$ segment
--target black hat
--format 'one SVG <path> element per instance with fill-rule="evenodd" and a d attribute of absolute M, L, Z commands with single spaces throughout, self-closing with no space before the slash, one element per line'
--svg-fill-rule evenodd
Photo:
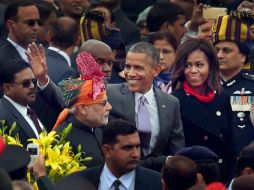
<path fill-rule="evenodd" d="M 23 175 L 26 174 L 26 169 L 31 159 L 29 154 L 25 148 L 15 145 L 7 145 L 3 153 L 0 157 L 0 168 L 4 169 L 9 174 L 12 179 L 12 180 L 17 179 L 22 179 L 26 176 Z"/>
<path fill-rule="evenodd" d="M 202 146 L 199 146 L 197 145 L 195 146 L 183 148 L 178 151 L 177 151 L 175 155 L 180 155 L 185 156 L 191 159 L 196 162 L 218 162 L 219 157 L 213 151 L 206 147 Z"/>

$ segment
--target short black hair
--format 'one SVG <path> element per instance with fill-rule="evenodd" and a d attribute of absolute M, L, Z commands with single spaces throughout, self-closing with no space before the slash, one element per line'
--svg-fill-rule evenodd
<path fill-rule="evenodd" d="M 73 21 L 73 23 L 69 23 L 67 26 L 63 19 L 68 17 L 59 17 L 61 18 L 56 19 L 56 21 L 51 24 L 50 27 L 53 34 L 51 41 L 52 42 L 54 46 L 61 47 L 59 48 L 65 49 L 69 47 L 74 44 L 79 34 L 79 27 L 76 21 L 69 17 L 68 19 L 72 19 Z"/>
<path fill-rule="evenodd" d="M 34 0 L 34 3 L 38 9 L 40 17 L 40 20 L 43 22 L 48 19 L 51 14 L 52 13 L 53 13 L 57 14 L 57 10 L 56 9 L 50 2 L 38 0 Z"/>
<path fill-rule="evenodd" d="M 172 25 L 173 24 L 177 21 L 178 17 L 178 15 L 183 15 L 184 17 L 185 13 L 184 10 L 181 9 L 180 6 L 170 2 L 166 2 L 160 3 L 158 2 L 154 4 L 150 10 L 147 17 L 147 26 L 150 32 L 154 32 L 159 31 L 164 22 L 167 22 Z"/>
<path fill-rule="evenodd" d="M 110 121 L 107 125 L 103 130 L 102 144 L 108 144 L 112 145 L 116 143 L 117 143 L 117 136 L 119 135 L 123 135 L 123 136 L 136 133 L 137 131 L 137 130 L 136 126 L 132 123 L 131 122 L 120 119 L 117 119 Z"/>
<path fill-rule="evenodd" d="M 26 68 L 30 68 L 32 67 L 28 63 L 21 59 L 15 59 L 6 63 L 6 64 L 7 65 L 2 68 L 0 68 L 0 83 L 1 87 L 4 83 L 9 83 L 14 82 L 14 75 L 19 72 Z"/>
<path fill-rule="evenodd" d="M 6 24 L 6 21 L 11 19 L 13 20 L 17 20 L 17 15 L 19 7 L 22 7 L 31 6 L 35 5 L 32 0 L 25 0 L 19 1 L 21 0 L 16 0 L 7 5 L 7 8 L 5 9 L 4 20 Z"/>
<path fill-rule="evenodd" d="M 236 166 L 236 175 L 239 176 L 240 176 L 242 172 L 245 169 L 243 168 L 250 167 L 253 171 L 254 169 L 254 144 L 251 144 L 243 148 L 239 155 Z"/>

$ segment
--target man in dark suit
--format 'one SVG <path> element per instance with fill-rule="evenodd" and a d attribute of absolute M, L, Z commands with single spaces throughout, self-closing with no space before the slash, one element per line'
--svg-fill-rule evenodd
<path fill-rule="evenodd" d="M 49 38 L 50 47 L 46 50 L 46 57 L 48 69 L 48 74 L 51 79 L 56 83 L 57 83 L 66 78 L 78 76 L 78 72 L 74 70 L 71 66 L 71 61 L 70 57 L 72 54 L 74 50 L 75 46 L 79 46 L 79 29 L 78 25 L 74 19 L 67 17 L 61 17 L 56 20 L 56 21 L 52 23 L 50 27 Z"/>
<path fill-rule="evenodd" d="M 184 138 L 182 124 L 179 111 L 179 103 L 177 99 L 166 93 L 152 87 L 154 77 L 160 73 L 159 57 L 159 53 L 152 45 L 145 42 L 141 42 L 132 46 L 127 54 L 125 67 L 124 71 L 127 84 L 107 85 L 107 92 L 112 109 L 110 113 L 111 119 L 120 118 L 130 121 L 136 124 L 141 136 L 141 144 L 148 147 L 142 147 L 142 151 L 147 151 L 142 155 L 141 164 L 146 167 L 158 170 L 160 170 L 168 155 L 172 155 L 180 148 L 184 147 Z M 148 112 L 146 119 L 141 119 L 141 114 L 145 112 L 140 111 L 141 97 L 145 97 L 146 101 L 145 105 Z M 150 128 L 143 130 L 142 127 L 146 121 Z M 144 135 L 143 131 L 149 132 Z"/>
<path fill-rule="evenodd" d="M 36 41 L 39 29 L 40 21 L 40 16 L 37 8 L 32 1 L 25 0 L 23 1 L 17 1 L 10 3 L 7 7 L 5 11 L 5 23 L 8 29 L 8 38 L 4 42 L 0 44 L 0 70 L 6 66 L 12 64 L 12 60 L 17 59 L 23 61 L 29 62 L 28 58 L 25 52 L 27 52 L 29 44 Z M 63 106 L 60 89 L 51 81 L 46 73 L 47 69 L 46 64 L 41 67 L 33 66 L 33 71 L 37 78 L 38 78 L 37 74 L 39 75 L 41 86 L 43 86 L 42 90 L 38 91 L 38 95 L 35 102 L 31 106 L 37 114 L 44 124 L 46 128 L 50 130 Z M 44 64 L 45 58 L 41 53 L 36 55 L 37 60 Z M 51 95 L 47 93 L 47 88 L 50 88 Z M 35 72 L 39 72 L 36 74 Z"/>
<path fill-rule="evenodd" d="M 100 190 L 119 189 L 138 190 L 145 189 L 147 190 L 162 189 L 160 174 L 152 170 L 147 169 L 137 166 L 140 158 L 140 142 L 138 132 L 136 127 L 130 122 L 118 119 L 119 120 L 112 121 L 105 127 L 103 131 L 102 150 L 105 158 L 105 162 L 104 166 L 95 167 L 79 172 L 72 174 L 66 178 L 72 178 L 81 177 L 86 179 L 92 183 L 96 188 Z"/>
<path fill-rule="evenodd" d="M 28 111 L 32 109 L 28 105 L 35 101 L 36 93 L 36 85 L 37 81 L 30 65 L 24 61 L 18 60 L 14 61 L 3 69 L 0 74 L 1 81 L 0 82 L 4 95 L 0 100 L 0 119 L 5 120 L 6 124 L 10 127 L 16 121 L 16 128 L 13 135 L 18 134 L 21 141 L 24 145 L 28 144 L 27 139 L 32 138 L 38 138 L 39 134 L 42 130 L 43 126 L 39 120 L 31 111 Z M 10 131 L 10 128 L 6 129 Z"/>

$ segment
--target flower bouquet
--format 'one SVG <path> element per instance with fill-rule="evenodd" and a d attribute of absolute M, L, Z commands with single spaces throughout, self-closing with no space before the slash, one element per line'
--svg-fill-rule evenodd
<path fill-rule="evenodd" d="M 32 138 L 28 140 L 28 141 L 38 145 L 40 154 L 44 157 L 45 161 L 45 165 L 48 177 L 54 182 L 60 178 L 70 174 L 74 172 L 86 169 L 85 162 L 91 160 L 91 157 L 82 158 L 81 145 L 78 148 L 78 153 L 74 154 L 70 145 L 70 142 L 66 140 L 66 136 L 71 132 L 72 124 L 69 124 L 60 134 L 56 134 L 56 132 L 52 130 L 49 134 L 45 130 L 39 135 L 39 139 Z M 0 121 L 0 135 L 3 136 L 4 140 L 6 144 L 14 144 L 24 147 L 20 142 L 18 135 L 13 137 L 12 134 L 16 127 L 16 123 L 14 122 L 7 135 L 6 131 L 8 127 L 4 121 Z M 30 182 L 34 182 L 29 172 L 28 174 L 28 178 Z"/>

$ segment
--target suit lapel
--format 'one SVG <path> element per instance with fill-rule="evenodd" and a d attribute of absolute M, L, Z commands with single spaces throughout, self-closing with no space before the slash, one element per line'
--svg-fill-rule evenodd
<path fill-rule="evenodd" d="M 155 95 L 156 99 L 158 112 L 159 122 L 159 133 L 157 139 L 153 148 L 151 151 L 151 155 L 154 151 L 156 151 L 158 146 L 160 146 L 160 142 L 161 140 L 165 140 L 164 137 L 165 132 L 166 134 L 167 128 L 166 130 L 168 117 L 167 116 L 169 111 L 167 105 L 168 105 L 166 101 L 165 103 L 165 99 L 161 93 L 159 89 L 154 88 Z"/>
<path fill-rule="evenodd" d="M 25 119 L 18 111 L 9 101 L 4 98 L 2 98 L 3 105 L 4 105 L 9 108 L 8 109 L 10 113 L 13 117 L 17 124 L 17 126 L 19 126 L 24 132 L 27 136 L 29 138 L 37 138 L 31 127 L 27 121 Z"/>
<path fill-rule="evenodd" d="M 121 90 L 121 92 L 123 95 L 124 96 L 122 100 L 123 105 L 123 109 L 125 113 L 129 113 L 127 114 L 126 115 L 126 120 L 130 121 L 131 122 L 136 123 L 135 120 L 135 98 L 134 93 L 133 93 L 128 90 L 128 86 L 126 85 L 125 84 Z"/>

